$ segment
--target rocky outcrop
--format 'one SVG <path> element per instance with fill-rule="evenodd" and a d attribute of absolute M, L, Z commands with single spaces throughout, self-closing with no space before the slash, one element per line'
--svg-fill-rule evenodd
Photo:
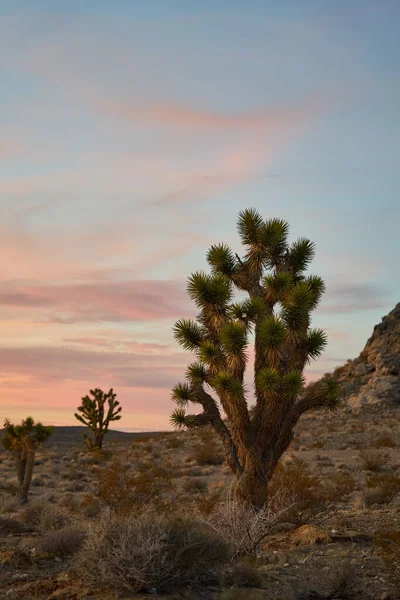
<path fill-rule="evenodd" d="M 343 366 L 336 369 L 335 374 L 341 382 L 344 401 L 353 409 L 358 409 L 365 405 L 394 404 L 400 407 L 400 302 L 390 313 L 382 319 L 381 323 L 375 326 L 373 333 L 367 342 L 364 349 L 358 358 L 348 362 Z"/>

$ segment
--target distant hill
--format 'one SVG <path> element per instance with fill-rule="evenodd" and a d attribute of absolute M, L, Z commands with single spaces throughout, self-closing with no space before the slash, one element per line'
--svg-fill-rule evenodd
<path fill-rule="evenodd" d="M 83 433 L 87 433 L 88 429 L 83 426 L 55 426 L 54 431 L 52 436 L 46 444 L 47 447 L 58 446 L 76 446 L 83 445 Z M 110 430 L 104 439 L 104 445 L 107 446 L 110 442 L 117 441 L 134 441 L 134 440 L 144 436 L 149 437 L 156 435 L 161 432 L 126 432 Z M 0 440 L 4 432 L 0 429 Z"/>

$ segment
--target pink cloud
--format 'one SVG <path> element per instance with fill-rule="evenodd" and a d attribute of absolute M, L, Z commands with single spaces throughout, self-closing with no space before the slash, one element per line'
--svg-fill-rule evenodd
<path fill-rule="evenodd" d="M 125 121 L 147 121 L 176 127 L 211 128 L 244 128 L 257 129 L 262 128 L 275 129 L 290 126 L 310 117 L 320 113 L 326 105 L 326 98 L 319 96 L 314 97 L 294 107 L 283 108 L 267 107 L 260 110 L 252 110 L 241 113 L 223 112 L 193 108 L 177 104 L 153 104 L 133 100 L 123 101 L 104 97 L 82 88 L 81 95 L 100 112 Z"/>
<path fill-rule="evenodd" d="M 192 314 L 189 304 L 184 284 L 176 281 L 136 280 L 88 284 L 43 285 L 31 284 L 19 284 L 15 283 L 3 284 L 0 294 L 0 305 L 7 307 L 12 307 L 15 311 L 40 309 L 41 315 L 57 322 L 102 321 L 146 321 L 177 317 Z"/>

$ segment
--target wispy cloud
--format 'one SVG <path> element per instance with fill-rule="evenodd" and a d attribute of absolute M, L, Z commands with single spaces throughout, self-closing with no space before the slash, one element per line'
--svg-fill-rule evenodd
<path fill-rule="evenodd" d="M 381 286 L 370 283 L 358 282 L 347 283 L 343 282 L 330 286 L 319 307 L 318 312 L 329 314 L 359 313 L 360 311 L 371 310 L 390 307 L 391 303 L 387 301 L 387 296 Z"/>
<path fill-rule="evenodd" d="M 38 308 L 43 318 L 47 317 L 51 321 L 71 323 L 76 322 L 110 321 L 108 322 L 159 320 L 192 314 L 192 310 L 188 307 L 188 303 L 183 282 L 168 281 L 138 280 L 133 281 L 111 282 L 91 284 L 42 285 L 16 284 L 10 283 L 0 291 L 0 305 L 18 310 L 33 311 Z"/>

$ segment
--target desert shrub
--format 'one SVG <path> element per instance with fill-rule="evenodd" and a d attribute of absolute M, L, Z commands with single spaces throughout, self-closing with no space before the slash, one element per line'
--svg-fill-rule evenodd
<path fill-rule="evenodd" d="M 20 507 L 20 503 L 17 497 L 10 495 L 6 493 L 0 493 L 0 513 L 4 514 L 5 513 L 13 513 L 17 511 Z"/>
<path fill-rule="evenodd" d="M 326 501 L 326 492 L 319 477 L 311 474 L 310 468 L 306 462 L 297 458 L 291 463 L 285 464 L 279 463 L 269 485 L 270 502 L 269 503 L 270 508 L 273 513 L 280 513 L 284 515 L 285 520 L 300 525 L 308 521 L 316 513 L 321 510 Z"/>
<path fill-rule="evenodd" d="M 216 489 L 206 494 L 200 494 L 195 497 L 194 507 L 202 516 L 206 516 L 210 515 L 221 500 L 222 493 L 222 489 Z"/>
<path fill-rule="evenodd" d="M 79 502 L 77 497 L 70 493 L 60 498 L 59 502 L 59 506 L 71 512 L 76 512 L 79 506 Z"/>
<path fill-rule="evenodd" d="M 389 459 L 389 454 L 385 453 L 366 450 L 360 456 L 361 463 L 364 470 L 377 471 L 387 464 Z"/>
<path fill-rule="evenodd" d="M 184 441 L 182 437 L 172 436 L 171 437 L 167 438 L 166 442 L 165 442 L 167 449 L 178 449 L 184 447 Z"/>
<path fill-rule="evenodd" d="M 34 564 L 35 560 L 34 555 L 30 548 L 23 544 L 21 544 L 14 548 L 6 550 L 1 552 L 1 566 L 5 567 L 9 566 L 19 570 L 25 570 L 29 568 Z"/>
<path fill-rule="evenodd" d="M 384 435 L 377 438 L 376 439 L 374 443 L 374 446 L 378 448 L 394 448 L 397 446 L 396 442 L 393 438 L 388 435 Z"/>
<path fill-rule="evenodd" d="M 193 588 L 201 582 L 211 580 L 214 570 L 229 560 L 230 556 L 229 546 L 205 524 L 189 519 L 162 516 L 146 513 L 138 517 L 118 518 L 110 514 L 90 528 L 82 549 L 77 558 L 77 566 L 84 574 L 86 581 L 129 592 L 148 591 L 153 588 L 162 593 L 188 586 Z"/>
<path fill-rule="evenodd" d="M 340 500 L 345 497 L 352 493 L 355 489 L 356 485 L 356 481 L 350 474 L 346 473 L 337 473 L 332 475 L 329 479 L 324 482 L 324 492 L 323 494 L 326 500 L 327 501 L 331 501 Z"/>
<path fill-rule="evenodd" d="M 16 484 L 7 482 L 6 484 L 1 485 L 2 492 L 3 491 L 11 495 L 15 495 L 17 494 L 19 489 L 17 485 Z"/>
<path fill-rule="evenodd" d="M 81 509 L 83 513 L 86 518 L 91 518 L 95 517 L 99 515 L 102 509 L 102 505 L 98 498 L 88 494 L 83 497 L 81 501 Z"/>
<path fill-rule="evenodd" d="M 391 529 L 392 530 L 379 530 L 375 532 L 374 541 L 379 550 L 379 553 L 394 584 L 400 585 L 400 529 L 395 530 Z"/>
<path fill-rule="evenodd" d="M 367 488 L 364 492 L 364 500 L 366 507 L 371 506 L 374 504 L 389 504 L 400 492 L 400 477 L 390 474 L 380 474 L 374 473 L 369 476 L 366 483 Z"/>
<path fill-rule="evenodd" d="M 206 426 L 204 427 L 200 427 L 202 428 L 196 430 L 195 434 L 196 434 L 197 438 L 203 442 L 203 444 L 208 444 L 212 442 L 214 442 L 218 439 L 215 430 L 210 426 Z"/>
<path fill-rule="evenodd" d="M 343 558 L 330 568 L 330 573 L 323 577 L 315 578 L 315 583 L 313 586 L 308 577 L 305 582 L 301 587 L 303 589 L 297 589 L 295 595 L 295 600 L 332 600 L 336 599 L 345 600 L 354 600 L 360 597 L 354 586 L 354 567 L 350 564 L 349 559 L 343 561 Z"/>
<path fill-rule="evenodd" d="M 73 554 L 81 548 L 85 537 L 85 530 L 74 528 L 67 528 L 48 532 L 40 539 L 36 546 L 36 550 L 40 553 L 52 554 L 62 558 Z"/>
<path fill-rule="evenodd" d="M 221 577 L 221 585 L 224 587 L 230 587 L 241 588 L 246 587 L 257 588 L 261 588 L 263 581 L 260 573 L 254 565 L 244 561 L 240 561 L 232 565 L 230 569 L 224 570 Z"/>
<path fill-rule="evenodd" d="M 82 491 L 84 490 L 86 486 L 80 481 L 72 481 L 64 488 L 69 492 L 75 492 Z"/>
<path fill-rule="evenodd" d="M 43 476 L 36 476 L 38 477 L 34 477 L 31 482 L 31 486 L 36 487 L 40 487 L 44 485 L 45 483 Z"/>
<path fill-rule="evenodd" d="M 322 449 L 324 447 L 324 443 L 321 441 L 317 441 L 313 443 L 310 446 L 311 449 Z"/>
<path fill-rule="evenodd" d="M 65 527 L 70 524 L 71 519 L 67 514 L 56 506 L 49 504 L 37 502 L 39 503 L 32 503 L 23 509 L 20 514 L 21 521 L 40 532 L 46 532 L 63 529 Z"/>
<path fill-rule="evenodd" d="M 160 508 L 162 507 L 164 498 L 163 494 L 172 489 L 173 485 L 172 481 L 173 475 L 171 470 L 158 465 L 153 465 L 151 468 L 138 472 L 131 471 L 128 465 L 124 465 L 119 461 L 115 460 L 97 477 L 98 496 L 106 505 L 122 515 L 127 515 L 133 512 L 142 511 L 150 502 Z"/>
<path fill-rule="evenodd" d="M 23 524 L 15 519 L 0 516 L 0 535 L 7 535 L 15 533 L 22 533 L 26 531 L 26 529 Z"/>
<path fill-rule="evenodd" d="M 234 556 L 241 555 L 256 555 L 261 546 L 268 534 L 271 527 L 276 521 L 276 517 L 267 506 L 260 510 L 251 507 L 247 507 L 237 500 L 234 494 L 229 494 L 226 500 L 218 504 L 208 517 L 207 521 L 217 534 L 228 542 L 234 550 Z"/>
<path fill-rule="evenodd" d="M 202 466 L 207 465 L 218 465 L 223 464 L 224 460 L 223 454 L 219 448 L 216 443 L 210 443 L 199 446 L 195 449 L 193 457 L 198 465 Z"/>
<path fill-rule="evenodd" d="M 197 493 L 200 492 L 204 492 L 206 491 L 208 487 L 207 483 L 203 480 L 196 478 L 190 478 L 185 481 L 183 485 L 183 489 L 188 492 L 193 492 Z"/>

